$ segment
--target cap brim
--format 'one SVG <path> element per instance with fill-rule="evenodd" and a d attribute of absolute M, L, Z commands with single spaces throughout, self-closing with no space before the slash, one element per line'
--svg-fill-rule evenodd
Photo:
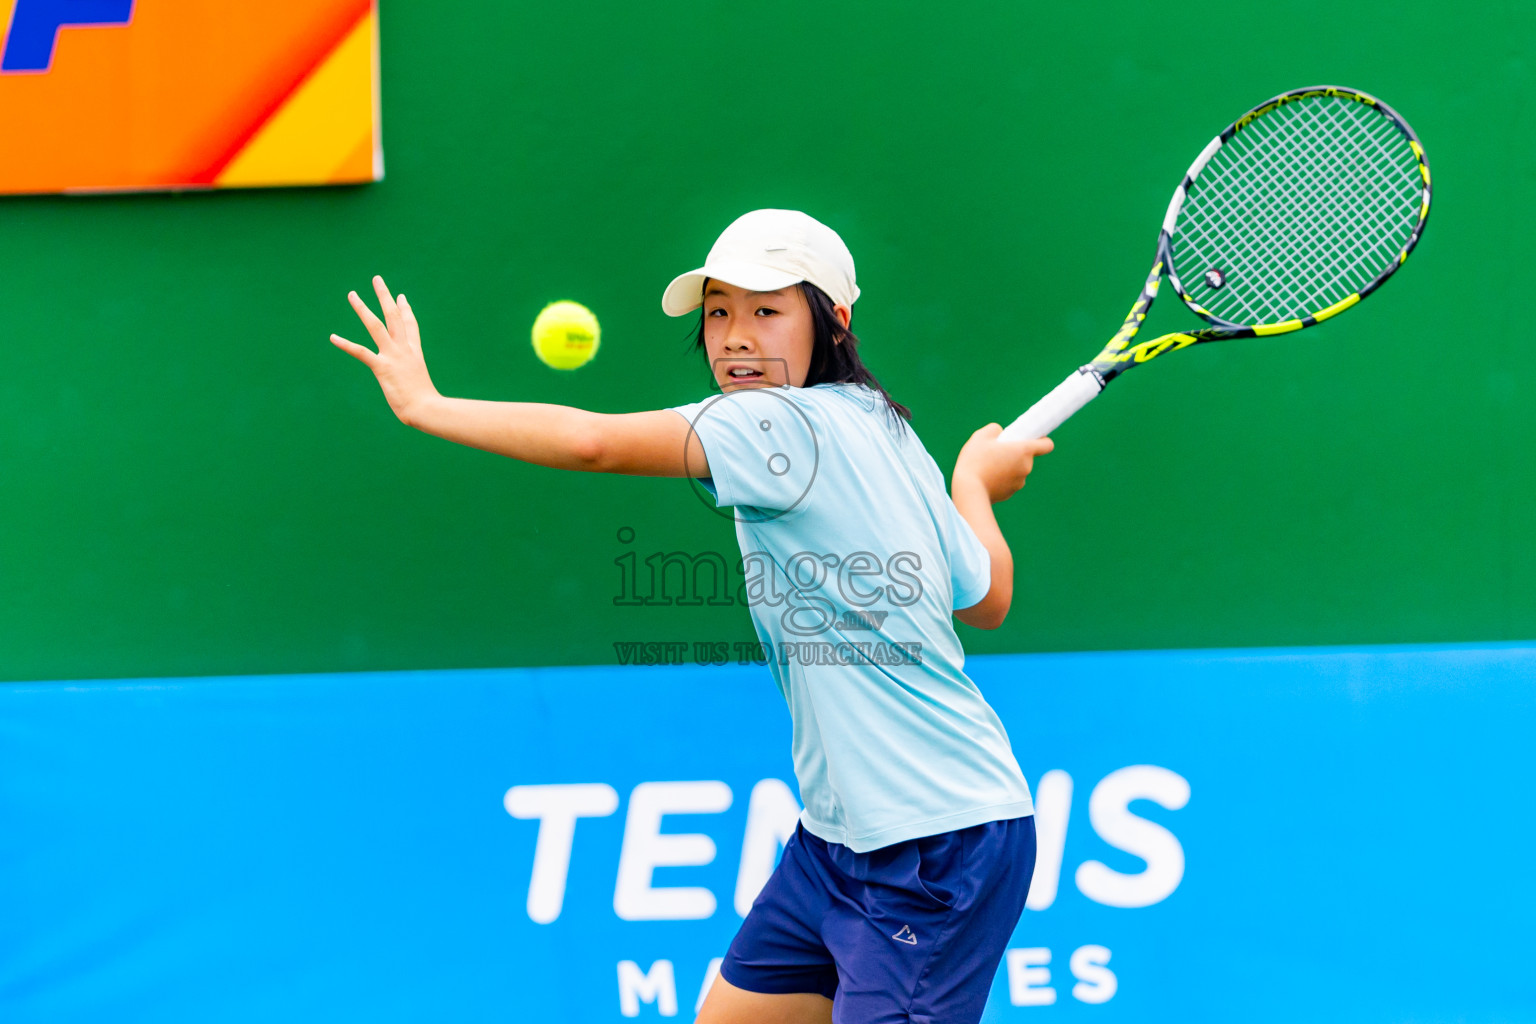
<path fill-rule="evenodd" d="M 663 310 L 670 316 L 681 316 L 701 307 L 703 300 L 703 288 L 706 280 L 717 280 L 753 291 L 775 291 L 800 282 L 804 279 L 794 274 L 752 264 L 721 262 L 710 264 L 677 277 L 665 289 L 662 300 Z"/>

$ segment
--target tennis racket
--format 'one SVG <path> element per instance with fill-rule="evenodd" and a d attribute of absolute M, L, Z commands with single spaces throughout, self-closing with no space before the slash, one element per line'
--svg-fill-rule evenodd
<path fill-rule="evenodd" d="M 1004 440 L 1042 437 L 1054 430 L 1124 371 L 1160 355 L 1205 342 L 1281 334 L 1309 328 L 1348 309 L 1380 287 L 1404 263 L 1422 235 L 1431 203 L 1430 169 L 1422 145 L 1408 123 L 1383 101 L 1358 90 L 1335 86 L 1318 86 L 1285 92 L 1250 110 L 1215 137 L 1193 162 L 1173 196 L 1159 232 L 1156 257 L 1142 291 L 1119 330 L 1094 360 L 1079 369 L 1002 431 Z M 1132 344 L 1157 294 L 1164 273 L 1185 304 L 1213 326 Z"/>

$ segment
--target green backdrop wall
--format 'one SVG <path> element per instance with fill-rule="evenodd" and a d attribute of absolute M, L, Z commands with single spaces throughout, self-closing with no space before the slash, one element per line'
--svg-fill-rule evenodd
<path fill-rule="evenodd" d="M 1375 91 L 1403 112 L 1424 139 L 1436 174 L 1436 209 L 1423 244 L 1400 276 L 1356 312 L 1293 338 L 1195 349 L 1132 375 L 1056 435 L 1059 447 L 999 515 L 1017 553 L 1020 588 L 1009 623 L 992 634 L 961 628 L 971 652 L 1536 639 L 1535 371 L 1523 340 L 1536 193 L 1535 16 L 1528 4 L 1260 5 L 804 3 L 475 3 L 381 5 L 385 182 L 361 188 L 9 200 L 0 205 L 6 256 L 0 282 L 0 678 L 31 679 L 613 662 L 615 641 L 752 638 L 745 608 L 615 607 L 622 554 L 735 549 L 730 523 L 702 508 L 685 482 L 567 475 L 452 446 L 396 424 L 367 372 L 325 342 L 332 329 L 359 336 L 343 296 L 381 271 L 421 314 L 431 370 L 444 393 L 629 411 L 697 400 L 708 386 L 684 324 L 659 312 L 659 291 L 737 214 L 762 205 L 803 208 L 839 229 L 854 251 L 864 292 L 854 318 L 868 358 L 945 469 L 972 428 L 1014 415 L 1105 341 L 1136 294 L 1170 190 L 1208 137 L 1246 107 L 1288 87 L 1331 81 Z M 526 333 L 539 307 L 561 297 L 588 303 L 605 325 L 600 357 L 565 376 L 535 362 Z M 1150 327 L 1194 320 L 1165 300 Z"/>

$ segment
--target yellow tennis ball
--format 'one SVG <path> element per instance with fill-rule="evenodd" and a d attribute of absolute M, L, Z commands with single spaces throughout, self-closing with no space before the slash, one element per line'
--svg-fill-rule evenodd
<path fill-rule="evenodd" d="M 532 327 L 532 345 L 539 359 L 552 368 L 570 370 L 584 365 L 594 357 L 600 345 L 600 326 L 594 314 L 579 302 L 559 301 L 546 306 L 537 317 Z"/>

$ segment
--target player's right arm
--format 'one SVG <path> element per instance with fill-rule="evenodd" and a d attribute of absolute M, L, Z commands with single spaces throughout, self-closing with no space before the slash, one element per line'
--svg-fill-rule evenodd
<path fill-rule="evenodd" d="M 951 479 L 951 495 L 956 508 L 971 527 L 989 554 L 991 581 L 988 593 L 976 605 L 954 612 L 961 621 L 976 628 L 995 629 L 1001 625 L 1010 609 L 1014 583 L 1012 554 L 1001 532 L 992 509 L 993 504 L 1006 500 L 1023 487 L 1035 457 L 1050 452 L 1055 446 L 1049 438 L 1002 441 L 999 437 L 1003 429 L 995 423 L 976 430 L 959 453 Z"/>
<path fill-rule="evenodd" d="M 405 296 L 393 297 L 380 276 L 372 280 L 385 317 L 382 322 L 354 291 L 347 298 L 377 346 L 377 352 L 333 334 L 330 341 L 371 368 L 391 408 L 403 423 L 447 440 L 540 465 L 572 470 L 673 477 L 710 475 L 703 450 L 685 418 L 669 409 L 610 416 L 559 405 L 455 399 L 442 396 L 431 381 L 422 352 L 419 326 Z"/>

